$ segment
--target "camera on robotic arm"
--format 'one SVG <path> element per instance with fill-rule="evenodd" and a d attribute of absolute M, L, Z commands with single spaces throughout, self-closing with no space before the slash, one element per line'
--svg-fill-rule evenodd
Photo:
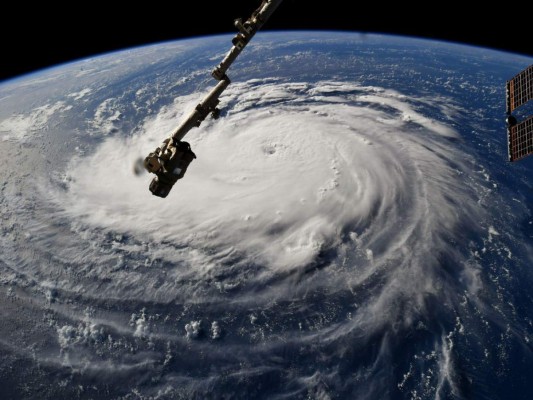
<path fill-rule="evenodd" d="M 168 195 L 173 186 L 179 179 L 183 178 L 189 165 L 196 157 L 191 148 L 189 143 L 171 138 L 167 138 L 162 145 L 148 155 L 144 161 L 144 166 L 150 173 L 154 173 L 156 176 L 151 182 L 149 188 L 153 195 L 164 198 Z"/>

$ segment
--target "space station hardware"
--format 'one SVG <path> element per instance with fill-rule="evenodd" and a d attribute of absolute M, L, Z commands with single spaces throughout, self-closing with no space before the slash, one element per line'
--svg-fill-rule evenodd
<path fill-rule="evenodd" d="M 220 116 L 219 97 L 231 82 L 226 73 L 228 69 L 236 59 L 255 34 L 265 23 L 283 0 L 263 0 L 259 8 L 255 10 L 249 19 L 244 22 L 240 19 L 235 20 L 234 24 L 238 31 L 232 41 L 233 45 L 220 64 L 213 70 L 212 75 L 219 82 L 203 100 L 197 105 L 195 109 L 177 128 L 170 137 L 165 140 L 162 145 L 148 155 L 144 160 L 144 166 L 147 171 L 156 175 L 151 182 L 149 188 L 153 195 L 163 198 L 167 196 L 175 183 L 183 177 L 189 165 L 196 157 L 188 143 L 181 140 L 192 128 L 197 127 L 210 115 L 216 119 Z"/>
<path fill-rule="evenodd" d="M 177 180 L 183 177 L 189 165 L 196 156 L 191 149 L 189 143 L 183 141 L 179 141 L 168 138 L 163 143 L 162 147 L 158 147 L 155 151 L 150 153 L 145 160 L 145 166 L 148 171 L 157 175 L 150 184 L 149 188 L 152 193 L 159 197 L 166 197 Z"/>
<path fill-rule="evenodd" d="M 511 79 L 506 84 L 506 102 L 508 145 L 508 155 L 511 162 L 521 159 L 533 153 L 533 116 L 530 116 L 519 122 L 516 117 L 512 114 L 515 110 L 533 99 L 533 65 L 531 65 Z"/>

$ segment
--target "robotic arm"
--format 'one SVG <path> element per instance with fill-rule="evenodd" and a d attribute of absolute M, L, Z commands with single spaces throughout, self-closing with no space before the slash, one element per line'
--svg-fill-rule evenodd
<path fill-rule="evenodd" d="M 261 5 L 252 15 L 248 20 L 243 23 L 241 19 L 236 19 L 234 23 L 239 32 L 237 34 L 232 40 L 233 46 L 219 65 L 213 70 L 212 75 L 215 79 L 219 80 L 223 79 L 227 70 L 246 46 L 256 33 L 270 17 L 279 5 L 281 4 L 282 0 L 263 0 Z"/>
<path fill-rule="evenodd" d="M 219 82 L 203 100 L 197 105 L 195 109 L 178 127 L 169 138 L 165 139 L 162 145 L 148 155 L 144 161 L 144 166 L 147 171 L 156 175 L 150 184 L 149 188 L 153 195 L 164 198 L 168 195 L 174 184 L 184 176 L 188 166 L 196 157 L 188 143 L 181 140 L 192 128 L 197 127 L 211 114 L 216 120 L 221 112 L 218 108 L 219 97 L 231 82 L 226 73 L 228 69 L 256 33 L 270 17 L 277 7 L 281 4 L 282 0 L 263 0 L 260 6 L 245 23 L 240 19 L 235 20 L 235 26 L 239 31 L 232 41 L 233 46 L 218 66 L 213 70 L 212 75 Z"/>

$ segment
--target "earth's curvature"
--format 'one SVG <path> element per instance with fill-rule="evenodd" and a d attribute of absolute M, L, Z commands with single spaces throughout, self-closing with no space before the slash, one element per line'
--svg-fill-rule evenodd
<path fill-rule="evenodd" d="M 508 164 L 504 118 L 504 82 L 532 62 L 530 58 L 459 45 L 402 38 L 345 33 L 281 32 L 259 34 L 228 73 L 233 82 L 221 98 L 223 110 L 220 120 L 209 120 L 186 136 L 198 158 L 164 201 L 147 191 L 151 176 L 133 174 L 134 162 L 155 148 L 216 83 L 209 74 L 230 46 L 230 36 L 210 37 L 134 49 L 80 61 L 0 84 L 0 154 L 4 160 L 0 175 L 0 398 L 13 399 L 524 399 L 531 398 L 533 319 L 531 291 L 533 255 L 533 160 Z"/>

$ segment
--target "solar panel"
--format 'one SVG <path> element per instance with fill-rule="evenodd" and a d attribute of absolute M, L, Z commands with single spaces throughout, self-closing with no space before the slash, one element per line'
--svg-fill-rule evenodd
<path fill-rule="evenodd" d="M 509 126 L 509 161 L 515 161 L 521 159 L 528 155 L 533 153 L 533 115 L 527 119 L 513 126 Z"/>
<path fill-rule="evenodd" d="M 506 83 L 507 95 L 507 103 L 506 110 L 508 114 L 512 112 L 517 108 L 526 103 L 533 98 L 533 64 L 518 74 Z"/>
<path fill-rule="evenodd" d="M 515 161 L 525 157 L 533 153 L 533 115 L 520 122 L 512 115 L 513 111 L 524 104 L 533 99 L 533 64 L 505 83 L 506 85 L 506 102 L 507 122 L 508 144 L 508 153 L 510 162 Z"/>

